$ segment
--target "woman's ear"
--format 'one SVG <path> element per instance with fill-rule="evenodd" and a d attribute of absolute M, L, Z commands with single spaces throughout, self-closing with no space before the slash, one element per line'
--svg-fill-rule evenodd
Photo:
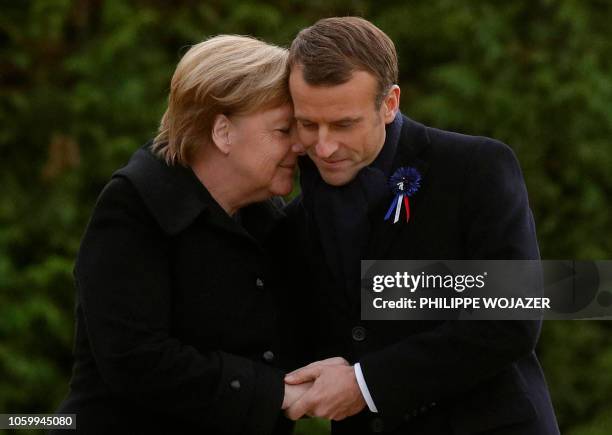
<path fill-rule="evenodd" d="M 386 124 L 390 123 L 394 120 L 397 113 L 399 109 L 400 97 L 401 92 L 399 85 L 393 85 L 383 101 L 383 118 Z"/>
<path fill-rule="evenodd" d="M 230 136 L 231 122 L 227 116 L 223 114 L 220 114 L 215 116 L 212 127 L 212 140 L 217 149 L 223 154 L 228 155 L 231 147 Z"/>

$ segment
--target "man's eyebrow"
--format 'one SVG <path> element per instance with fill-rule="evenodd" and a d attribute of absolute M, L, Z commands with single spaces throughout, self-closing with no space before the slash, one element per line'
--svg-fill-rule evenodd
<path fill-rule="evenodd" d="M 347 117 L 332 121 L 333 124 L 346 123 L 355 123 L 361 121 L 363 117 L 359 116 L 355 116 L 357 117 Z"/>
<path fill-rule="evenodd" d="M 361 121 L 363 118 L 362 116 L 359 116 L 355 117 L 346 117 L 335 120 L 329 122 L 330 124 L 349 123 L 353 123 Z M 307 118 L 300 116 L 295 116 L 296 120 L 300 121 L 315 122 Z"/>

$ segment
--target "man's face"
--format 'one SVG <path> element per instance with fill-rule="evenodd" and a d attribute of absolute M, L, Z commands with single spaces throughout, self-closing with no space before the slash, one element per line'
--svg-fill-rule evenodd
<path fill-rule="evenodd" d="M 365 71 L 355 71 L 350 80 L 343 84 L 331 86 L 311 86 L 304 81 L 301 67 L 295 65 L 291 72 L 289 81 L 299 138 L 308 155 L 316 165 L 324 181 L 330 185 L 341 186 L 354 179 L 359 170 L 373 162 L 383 146 L 385 139 L 385 125 L 393 121 L 399 104 L 399 88 L 395 87 L 378 108 L 375 104 L 378 89 L 376 77 Z"/>

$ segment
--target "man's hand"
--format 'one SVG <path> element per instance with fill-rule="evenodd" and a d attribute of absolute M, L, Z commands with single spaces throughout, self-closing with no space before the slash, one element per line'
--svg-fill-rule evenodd
<path fill-rule="evenodd" d="M 329 359 L 310 364 L 289 374 L 285 377 L 286 384 L 295 385 L 314 380 L 312 387 L 291 405 L 285 412 L 288 418 L 296 420 L 306 414 L 312 416 L 336 420 L 340 420 L 353 415 L 364 409 L 366 405 L 356 379 L 353 366 L 343 364 L 329 364 Z"/>

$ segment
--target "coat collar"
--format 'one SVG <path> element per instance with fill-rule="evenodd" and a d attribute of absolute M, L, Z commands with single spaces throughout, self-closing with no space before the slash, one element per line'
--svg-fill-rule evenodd
<path fill-rule="evenodd" d="M 262 241 L 284 214 L 277 200 L 271 200 L 250 205 L 240 211 L 243 225 L 240 225 L 223 210 L 189 167 L 167 165 L 163 160 L 155 156 L 150 149 L 151 141 L 135 152 L 126 166 L 115 172 L 112 177 L 125 177 L 133 184 L 149 210 L 164 232 L 170 235 L 175 235 L 187 228 L 200 214 L 205 213 L 212 224 L 221 229 L 256 240 Z"/>
<path fill-rule="evenodd" d="M 404 116 L 399 111 L 392 122 L 385 127 L 386 133 L 385 141 L 381 150 L 370 166 L 380 170 L 384 175 L 388 177 L 390 173 L 394 159 L 396 155 L 404 120 Z"/>
<path fill-rule="evenodd" d="M 403 115 L 403 121 L 396 155 L 393 163 L 391 173 L 395 172 L 400 166 L 414 166 L 418 168 L 423 175 L 427 170 L 429 165 L 428 160 L 426 155 L 431 143 L 427 127 Z"/>

